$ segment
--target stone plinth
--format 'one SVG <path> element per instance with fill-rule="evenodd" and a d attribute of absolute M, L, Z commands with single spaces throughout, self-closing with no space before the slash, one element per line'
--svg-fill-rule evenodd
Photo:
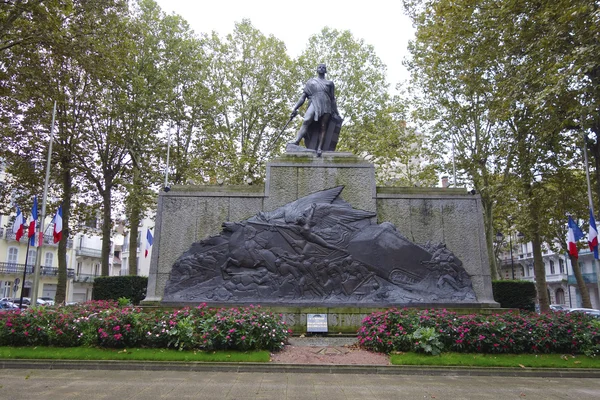
<path fill-rule="evenodd" d="M 373 164 L 366 161 L 349 153 L 329 152 L 324 152 L 322 157 L 315 157 L 314 153 L 297 152 L 299 153 L 289 153 L 268 163 L 265 187 L 265 210 L 267 211 L 275 209 L 299 198 L 315 192 L 339 186 L 345 186 L 341 197 L 355 208 L 368 211 L 376 211 L 375 192 L 375 173 Z"/>
<path fill-rule="evenodd" d="M 259 212 L 271 211 L 310 194 L 344 185 L 341 198 L 355 209 L 376 212 L 378 223 L 391 222 L 401 234 L 417 244 L 434 243 L 443 243 L 461 260 L 471 280 L 477 301 L 462 306 L 481 308 L 499 306 L 493 300 L 484 231 L 480 196 L 472 196 L 462 189 L 428 189 L 376 187 L 374 165 L 349 153 L 326 152 L 318 158 L 310 152 L 286 153 L 268 163 L 265 185 L 241 186 L 195 186 L 175 187 L 159 196 L 154 246 L 151 263 L 146 304 L 163 301 L 165 287 L 174 264 L 194 243 L 221 232 L 223 222 L 237 222 L 251 217 Z M 270 301 L 269 306 L 289 306 Z M 382 307 L 406 305 L 381 303 Z M 325 309 L 331 304 L 322 304 Z"/>

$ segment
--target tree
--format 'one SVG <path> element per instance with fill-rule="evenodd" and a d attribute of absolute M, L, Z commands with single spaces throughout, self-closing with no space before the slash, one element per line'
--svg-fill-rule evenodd
<path fill-rule="evenodd" d="M 491 111 L 496 85 L 494 78 L 495 57 L 498 41 L 498 33 L 494 28 L 496 24 L 482 9 L 483 1 L 475 5 L 444 1 L 413 1 L 405 0 L 404 6 L 417 29 L 415 40 L 408 46 L 412 57 L 406 62 L 411 74 L 413 95 L 419 99 L 416 114 L 421 120 L 423 129 L 431 131 L 433 144 L 440 148 L 454 147 L 456 167 L 481 196 L 489 261 L 492 279 L 498 276 L 494 254 L 493 212 L 498 188 L 503 182 L 497 178 L 505 176 L 506 172 L 502 157 L 507 157 L 506 137 L 507 125 L 494 116 Z"/>
<path fill-rule="evenodd" d="M 377 117 L 389 104 L 388 85 L 386 81 L 386 67 L 376 54 L 373 46 L 367 44 L 361 39 L 356 39 L 350 31 L 341 31 L 326 27 L 319 33 L 310 37 L 306 48 L 297 61 L 302 84 L 315 75 L 315 71 L 318 64 L 325 63 L 327 67 L 327 78 L 334 82 L 338 109 L 344 120 L 339 142 L 340 150 L 348 150 L 358 154 L 367 152 L 372 142 L 361 133 L 362 124 L 373 124 L 377 122 Z"/>
<path fill-rule="evenodd" d="M 195 86 L 196 93 L 201 92 L 196 101 L 205 98 L 202 117 L 204 121 L 196 136 L 196 152 L 195 159 L 204 158 L 204 163 L 196 163 L 203 167 L 195 179 L 201 181 L 221 177 L 230 183 L 241 183 L 248 179 L 260 182 L 264 177 L 264 161 L 280 153 L 282 138 L 279 134 L 289 115 L 290 106 L 295 96 L 294 86 L 297 81 L 291 59 L 287 55 L 284 43 L 272 36 L 266 36 L 253 26 L 248 19 L 235 24 L 235 30 L 223 40 L 214 33 L 203 40 L 210 67 L 204 85 Z"/>
<path fill-rule="evenodd" d="M 110 52 L 111 37 L 121 33 L 114 25 L 128 8 L 125 1 L 68 1 L 53 9 L 48 8 L 48 18 L 54 23 L 44 26 L 51 33 L 38 42 L 27 41 L 5 50 L 5 70 L 11 84 L 6 86 L 12 96 L 3 99 L 3 117 L 11 123 L 4 126 L 6 134 L 13 139 L 14 147 L 7 150 L 17 154 L 24 144 L 38 155 L 47 146 L 53 100 L 57 101 L 57 117 L 53 151 L 52 188 L 62 198 L 63 220 L 63 238 L 58 247 L 59 274 L 56 299 L 59 303 L 65 299 L 67 274 L 66 253 L 67 241 L 71 231 L 72 201 L 83 181 L 75 171 L 78 150 L 89 151 L 81 148 L 97 99 L 101 85 L 112 77 L 111 55 L 119 56 Z M 43 176 L 43 169 L 39 168 L 38 175 Z M 10 172 L 20 176 L 17 169 Z"/>

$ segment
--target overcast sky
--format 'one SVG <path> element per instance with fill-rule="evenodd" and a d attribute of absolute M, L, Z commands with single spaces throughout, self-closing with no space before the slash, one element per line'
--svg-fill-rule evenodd
<path fill-rule="evenodd" d="M 364 39 L 366 43 L 373 45 L 377 54 L 387 66 L 388 81 L 393 89 L 395 84 L 408 78 L 408 74 L 401 62 L 406 55 L 408 41 L 414 37 L 414 30 L 408 17 L 404 16 L 401 0 L 370 0 L 365 1 L 333 0 L 300 3 L 278 0 L 219 0 L 215 1 L 197 0 L 156 0 L 160 7 L 168 14 L 177 13 L 187 20 L 193 30 L 198 33 L 216 31 L 222 36 L 233 31 L 235 23 L 245 18 L 250 19 L 253 25 L 266 35 L 272 34 L 285 43 L 290 56 L 298 57 L 304 49 L 310 36 L 318 33 L 326 26 L 340 30 L 350 30 L 355 37 Z"/>

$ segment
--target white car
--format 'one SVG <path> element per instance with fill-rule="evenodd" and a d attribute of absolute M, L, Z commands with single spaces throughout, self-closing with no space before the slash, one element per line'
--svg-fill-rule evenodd
<path fill-rule="evenodd" d="M 41 297 L 40 299 L 44 301 L 46 306 L 54 306 L 55 304 L 55 302 L 53 298 L 49 297 Z"/>
<path fill-rule="evenodd" d="M 583 313 L 596 318 L 600 318 L 600 310 L 588 308 L 574 308 L 567 311 L 570 313 Z"/>

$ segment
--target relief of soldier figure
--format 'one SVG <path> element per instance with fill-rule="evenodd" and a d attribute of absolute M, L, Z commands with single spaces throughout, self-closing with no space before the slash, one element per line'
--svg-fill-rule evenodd
<path fill-rule="evenodd" d="M 232 301 L 243 303 L 321 304 L 325 300 L 330 304 L 364 304 L 373 305 L 448 302 L 475 302 L 475 297 L 470 278 L 459 259 L 442 243 L 417 245 L 399 233 L 391 223 L 375 223 L 375 213 L 353 208 L 339 197 L 343 187 L 337 187 L 308 195 L 270 212 L 262 212 L 244 221 L 223 223 L 223 233 L 193 244 L 175 263 L 165 289 L 164 302 L 216 302 Z"/>

